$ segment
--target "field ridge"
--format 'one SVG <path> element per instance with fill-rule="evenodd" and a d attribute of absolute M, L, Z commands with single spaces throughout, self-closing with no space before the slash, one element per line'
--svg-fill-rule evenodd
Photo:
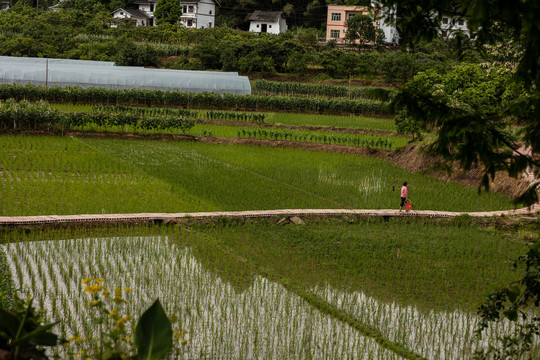
<path fill-rule="evenodd" d="M 28 225 L 82 222 L 118 222 L 135 221 L 172 222 L 185 219 L 203 219 L 225 217 L 240 218 L 286 216 L 328 216 L 351 215 L 385 217 L 412 217 L 445 218 L 467 215 L 475 217 L 520 216 L 535 215 L 540 212 L 540 203 L 532 206 L 513 210 L 490 211 L 484 212 L 458 212 L 423 210 L 404 212 L 392 209 L 292 209 L 270 210 L 240 211 L 202 212 L 188 213 L 143 213 L 121 214 L 93 214 L 71 215 L 53 215 L 0 217 L 0 225 Z"/>

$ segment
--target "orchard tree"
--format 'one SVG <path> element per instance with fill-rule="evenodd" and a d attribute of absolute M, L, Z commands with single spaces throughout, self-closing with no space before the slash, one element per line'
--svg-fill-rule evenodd
<path fill-rule="evenodd" d="M 154 16 L 156 20 L 157 25 L 164 24 L 177 24 L 180 20 L 182 13 L 182 6 L 179 0 L 159 0 L 155 8 Z"/>
<path fill-rule="evenodd" d="M 365 15 L 358 14 L 353 16 L 347 20 L 347 31 L 344 39 L 352 43 L 357 43 L 361 47 L 368 43 L 375 43 L 376 39 L 376 31 L 374 26 L 372 17 Z"/>

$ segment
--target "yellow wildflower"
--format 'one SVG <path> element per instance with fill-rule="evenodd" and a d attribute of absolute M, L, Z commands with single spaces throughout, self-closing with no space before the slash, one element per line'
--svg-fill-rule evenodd
<path fill-rule="evenodd" d="M 185 345 L 189 342 L 187 341 L 189 340 L 186 339 L 182 340 L 181 344 L 182 342 L 182 345 Z"/>
<path fill-rule="evenodd" d="M 98 279 L 94 279 L 94 282 L 97 284 L 99 284 L 103 282 L 105 280 L 102 278 L 96 278 Z"/>
<path fill-rule="evenodd" d="M 101 285 L 89 285 L 84 288 L 84 291 L 89 293 L 89 294 L 93 295 L 102 290 L 103 290 L 103 286 Z"/>
<path fill-rule="evenodd" d="M 87 277 L 89 278 L 85 278 L 82 283 L 82 285 L 84 285 L 90 282 L 92 279 L 91 277 Z"/>
<path fill-rule="evenodd" d="M 133 291 L 133 289 L 129 287 L 123 287 L 123 289 L 121 290 L 126 291 Z"/>
<path fill-rule="evenodd" d="M 111 317 L 115 316 L 118 312 L 117 310 L 111 310 L 109 313 L 109 317 Z"/>
<path fill-rule="evenodd" d="M 108 290 L 104 290 L 102 293 L 105 298 L 107 298 L 109 295 L 109 291 Z"/>
<path fill-rule="evenodd" d="M 127 316 L 121 318 L 116 321 L 116 324 L 119 325 L 125 322 L 130 320 L 132 317 L 132 316 L 128 314 L 129 315 L 125 315 Z"/>
<path fill-rule="evenodd" d="M 123 340 L 127 341 L 131 341 L 131 338 L 129 337 L 123 337 Z"/>

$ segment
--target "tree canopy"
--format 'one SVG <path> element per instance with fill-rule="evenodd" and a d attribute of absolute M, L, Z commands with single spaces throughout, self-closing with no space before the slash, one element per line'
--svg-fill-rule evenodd
<path fill-rule="evenodd" d="M 163 24 L 171 24 L 173 25 L 180 21 L 182 13 L 182 6 L 179 0 L 159 0 L 157 4 L 154 12 L 154 16 L 158 25 Z"/>
<path fill-rule="evenodd" d="M 375 28 L 373 25 L 373 20 L 370 16 L 366 15 L 357 14 L 347 20 L 347 31 L 344 39 L 352 43 L 358 42 L 361 47 L 367 43 L 374 43 L 376 39 L 376 33 Z"/>

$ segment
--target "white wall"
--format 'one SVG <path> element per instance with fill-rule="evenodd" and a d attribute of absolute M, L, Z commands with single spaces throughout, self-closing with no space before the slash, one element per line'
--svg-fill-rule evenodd
<path fill-rule="evenodd" d="M 197 12 L 197 29 L 204 28 L 211 28 L 215 27 L 215 3 L 212 1 L 200 1 L 198 5 Z"/>
<path fill-rule="evenodd" d="M 286 29 L 286 23 L 285 26 L 285 30 L 280 30 L 280 22 L 282 21 L 272 22 L 251 21 L 249 31 L 254 32 L 260 33 L 262 28 L 262 25 L 265 24 L 267 25 L 267 31 L 265 32 L 272 34 L 279 34 L 280 32 L 284 32 Z M 283 20 L 283 23 L 285 23 L 285 20 Z"/>

